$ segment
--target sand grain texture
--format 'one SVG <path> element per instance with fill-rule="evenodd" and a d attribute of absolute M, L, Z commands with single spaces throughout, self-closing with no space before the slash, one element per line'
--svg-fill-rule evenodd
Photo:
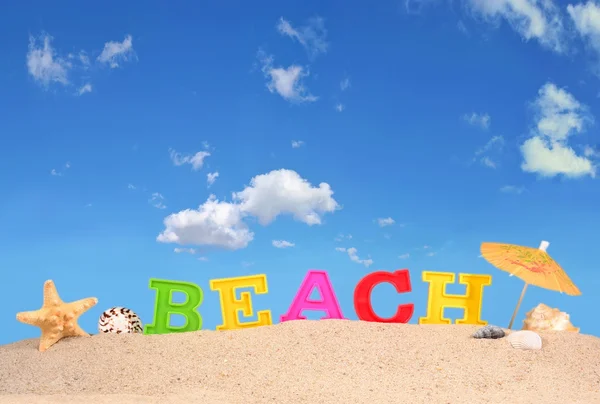
<path fill-rule="evenodd" d="M 64 339 L 44 353 L 37 352 L 37 339 L 22 341 L 0 347 L 0 403 L 232 403 L 349 403 L 472 404 L 487 403 L 600 404 L 600 339 L 592 336 L 562 332 L 542 333 L 544 348 L 540 351 L 521 351 L 511 348 L 506 340 L 477 340 L 469 337 L 479 327 L 454 325 L 428 326 L 372 323 L 340 320 L 298 321 L 240 331 L 202 331 L 191 333 L 152 336 L 134 335 L 97 335 L 87 338 Z"/>

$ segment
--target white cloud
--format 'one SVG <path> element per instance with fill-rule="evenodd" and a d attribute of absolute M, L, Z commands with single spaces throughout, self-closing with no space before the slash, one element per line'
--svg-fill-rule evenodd
<path fill-rule="evenodd" d="M 380 227 L 384 227 L 392 225 L 396 222 L 395 221 L 393 218 L 389 217 L 385 218 L 379 218 L 378 217 L 377 222 Z"/>
<path fill-rule="evenodd" d="M 165 230 L 157 237 L 157 241 L 167 243 L 177 243 L 181 245 L 211 245 L 233 250 L 244 248 L 253 240 L 254 235 L 243 220 L 248 216 L 257 218 L 261 225 L 268 225 L 280 215 L 290 214 L 298 221 L 311 225 L 320 224 L 323 214 L 333 212 L 341 207 L 332 197 L 333 193 L 328 183 L 321 183 L 318 187 L 314 187 L 294 171 L 281 169 L 253 177 L 248 185 L 240 192 L 233 193 L 234 202 L 218 201 L 213 194 L 197 210 L 187 209 L 170 215 L 164 220 Z"/>
<path fill-rule="evenodd" d="M 476 155 L 480 155 L 484 154 L 489 151 L 496 149 L 502 148 L 504 144 L 504 138 L 501 136 L 493 136 L 482 148 L 478 149 L 475 153 Z"/>
<path fill-rule="evenodd" d="M 87 83 L 79 88 L 78 93 L 80 96 L 86 93 L 92 92 L 92 85 L 89 83 Z"/>
<path fill-rule="evenodd" d="M 273 66 L 273 56 L 267 56 L 261 51 L 259 51 L 259 59 L 262 66 L 262 71 L 266 79 L 268 80 L 266 86 L 271 93 L 276 93 L 286 100 L 294 103 L 311 102 L 315 101 L 319 98 L 313 95 L 304 87 L 303 80 L 305 77 L 309 76 L 309 72 L 299 65 L 292 65 L 286 68 Z"/>
<path fill-rule="evenodd" d="M 349 78 L 344 78 L 340 83 L 340 88 L 343 92 L 351 87 L 351 83 Z"/>
<path fill-rule="evenodd" d="M 410 257 L 410 254 L 409 253 L 405 253 L 400 255 L 397 257 L 401 259 L 406 259 Z"/>
<path fill-rule="evenodd" d="M 519 187 L 511 185 L 507 185 L 500 188 L 500 192 L 507 193 L 520 194 L 524 192 L 524 187 Z"/>
<path fill-rule="evenodd" d="M 348 240 L 352 239 L 354 237 L 350 234 L 348 234 L 346 235 L 341 233 L 337 236 L 336 236 L 334 240 L 338 242 L 340 242 L 347 239 Z"/>
<path fill-rule="evenodd" d="M 70 168 L 71 166 L 70 162 L 66 162 L 64 165 L 64 168 L 61 170 L 55 169 L 53 168 L 50 172 L 51 175 L 54 176 L 63 176 L 64 172 Z"/>
<path fill-rule="evenodd" d="M 595 52 L 600 56 L 600 5 L 593 1 L 589 1 L 586 3 L 581 3 L 574 5 L 569 4 L 567 7 L 567 11 L 579 35 L 584 38 Z"/>
<path fill-rule="evenodd" d="M 330 213 L 340 208 L 338 204 L 332 196 L 333 192 L 329 184 L 321 182 L 318 187 L 314 187 L 306 180 L 300 177 L 298 173 L 291 170 L 281 169 L 272 171 L 266 174 L 256 176 L 251 180 L 251 184 L 242 191 L 233 194 L 234 199 L 240 202 L 242 211 L 258 218 L 259 222 L 264 225 L 271 223 L 276 217 L 282 214 L 290 214 L 297 220 L 310 225 L 321 224 L 321 214 Z"/>
<path fill-rule="evenodd" d="M 511 26 L 526 41 L 533 39 L 537 40 L 541 45 L 561 54 L 566 51 L 565 32 L 559 8 L 550 0 L 465 0 L 474 14 L 480 16 L 484 19 L 493 22 L 498 22 L 502 19 L 506 20 Z"/>
<path fill-rule="evenodd" d="M 131 190 L 135 190 L 136 189 L 136 185 L 135 187 L 134 185 L 130 183 L 130 184 L 127 185 L 127 188 Z"/>
<path fill-rule="evenodd" d="M 52 37 L 46 34 L 37 39 L 32 36 L 29 37 L 29 46 L 27 56 L 27 66 L 29 74 L 38 82 L 46 87 L 55 82 L 64 85 L 69 85 L 68 74 L 72 66 L 70 62 L 58 56 L 52 45 Z"/>
<path fill-rule="evenodd" d="M 471 114 L 467 114 L 463 115 L 463 119 L 471 125 L 480 127 L 484 129 L 488 129 L 491 122 L 491 118 L 488 113 L 480 114 L 473 112 Z"/>
<path fill-rule="evenodd" d="M 196 171 L 202 168 L 204 163 L 204 159 L 212 154 L 208 153 L 210 152 L 202 151 L 198 152 L 192 155 L 188 154 L 183 154 L 179 153 L 172 149 L 169 149 L 170 157 L 174 165 L 179 166 L 186 164 L 190 164 L 195 172 Z"/>
<path fill-rule="evenodd" d="M 207 184 L 209 188 L 212 184 L 213 184 L 219 176 L 219 173 L 217 172 L 213 172 L 215 173 L 208 173 L 207 176 Z"/>
<path fill-rule="evenodd" d="M 320 17 L 316 17 L 309 19 L 307 25 L 300 27 L 293 27 L 290 22 L 281 17 L 276 27 L 279 33 L 299 42 L 306 50 L 312 59 L 321 53 L 326 53 L 328 49 L 328 44 L 326 40 L 327 32 L 324 26 L 324 20 Z"/>
<path fill-rule="evenodd" d="M 214 246 L 232 250 L 244 248 L 253 240 L 254 235 L 243 221 L 243 215 L 240 209 L 239 205 L 218 200 L 212 195 L 197 210 L 187 209 L 167 216 L 164 220 L 165 230 L 157 236 L 157 241 L 165 243 L 176 243 L 182 245 L 199 245 Z"/>
<path fill-rule="evenodd" d="M 119 67 L 119 63 L 126 62 L 136 55 L 135 54 L 132 43 L 132 36 L 127 34 L 122 42 L 114 41 L 110 41 L 105 43 L 103 50 L 97 59 L 100 63 L 107 64 L 112 68 L 116 68 Z"/>
<path fill-rule="evenodd" d="M 196 254 L 197 252 L 197 250 L 193 248 L 174 248 L 174 252 L 177 253 L 181 253 Z"/>
<path fill-rule="evenodd" d="M 466 26 L 462 20 L 459 20 L 457 23 L 457 29 L 464 34 L 468 36 L 469 34 L 469 32 Z"/>
<path fill-rule="evenodd" d="M 91 62 L 87 52 L 83 50 L 75 53 L 69 53 L 63 57 L 52 47 L 53 37 L 47 34 L 43 34 L 38 37 L 30 36 L 27 57 L 26 55 L 28 73 L 39 83 L 46 88 L 55 82 L 68 87 L 77 84 L 72 95 L 80 96 L 93 90 L 90 78 L 94 71 L 90 70 Z M 131 36 L 127 36 L 123 42 L 107 42 L 101 54 L 97 59 L 98 63 L 105 63 L 113 67 L 118 67 L 120 63 L 135 56 L 131 42 Z"/>
<path fill-rule="evenodd" d="M 559 174 L 562 174 L 567 177 L 579 177 L 587 175 L 595 177 L 596 168 L 588 158 L 576 155 L 575 151 L 568 146 L 557 142 L 553 143 L 541 137 L 536 136 L 527 140 L 521 147 L 524 160 L 522 167 L 523 171 L 528 172 L 537 173 L 545 177 L 553 177 Z"/>
<path fill-rule="evenodd" d="M 341 112 L 343 112 L 345 108 L 345 106 L 343 104 L 339 103 L 335 105 L 335 107 L 336 111 Z"/>
<path fill-rule="evenodd" d="M 272 243 L 273 246 L 277 248 L 287 248 L 294 247 L 295 245 L 295 244 L 288 241 L 282 240 L 273 240 Z"/>
<path fill-rule="evenodd" d="M 373 260 L 369 258 L 370 259 L 360 259 L 357 254 L 357 249 L 353 247 L 349 248 L 344 248 L 338 247 L 337 246 L 336 251 L 342 252 L 346 252 L 351 260 L 352 261 L 363 265 L 367 268 L 373 264 Z"/>
<path fill-rule="evenodd" d="M 296 141 L 297 140 L 292 140 L 291 143 L 292 148 L 299 148 L 304 145 L 305 145 L 305 142 L 300 140 Z"/>
<path fill-rule="evenodd" d="M 587 144 L 584 148 L 583 152 L 584 156 L 589 157 L 600 157 L 600 151 L 588 145 Z"/>
<path fill-rule="evenodd" d="M 165 199 L 163 195 L 157 192 L 155 192 L 151 194 L 149 201 L 149 203 L 154 207 L 160 209 L 165 209 L 167 205 L 163 204 Z"/>
<path fill-rule="evenodd" d="M 472 161 L 479 161 L 483 165 L 490 168 L 497 168 L 497 163 L 488 155 L 493 153 L 497 154 L 502 151 L 504 144 L 504 138 L 501 136 L 493 136 L 484 146 L 479 149 L 475 151 L 475 156 Z"/>
<path fill-rule="evenodd" d="M 490 158 L 486 156 L 485 156 L 480 159 L 481 164 L 482 164 L 487 167 L 492 168 L 497 168 L 497 164 Z"/>
<path fill-rule="evenodd" d="M 561 174 L 567 177 L 579 177 L 587 175 L 595 177 L 596 168 L 589 156 L 579 156 L 568 144 L 568 138 L 575 134 L 583 132 L 588 124 L 594 121 L 583 104 L 580 104 L 567 90 L 558 88 L 554 83 L 546 83 L 540 89 L 534 104 L 537 114 L 536 126 L 532 131 L 532 136 L 521 145 L 521 151 L 523 156 L 522 171 L 536 173 L 545 177 L 552 177 Z"/>

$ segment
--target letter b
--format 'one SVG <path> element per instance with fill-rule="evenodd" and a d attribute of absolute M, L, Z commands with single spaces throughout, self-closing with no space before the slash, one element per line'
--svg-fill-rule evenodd
<path fill-rule="evenodd" d="M 157 279 L 152 278 L 149 282 L 149 287 L 156 290 L 154 318 L 152 324 L 145 326 L 144 334 L 162 334 L 180 332 L 196 331 L 202 328 L 202 319 L 200 314 L 196 309 L 201 305 L 203 298 L 203 293 L 200 287 L 194 283 Z M 185 324 L 179 327 L 170 325 L 170 316 L 173 314 L 179 314 L 185 317 Z M 183 292 L 186 296 L 186 301 L 182 303 L 174 303 L 172 299 L 174 291 Z"/>

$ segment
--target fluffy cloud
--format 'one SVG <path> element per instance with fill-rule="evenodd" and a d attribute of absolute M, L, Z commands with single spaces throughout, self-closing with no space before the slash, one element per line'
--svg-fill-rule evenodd
<path fill-rule="evenodd" d="M 81 96 L 82 95 L 86 93 L 92 92 L 92 85 L 89 83 L 87 83 L 79 88 L 77 93 Z"/>
<path fill-rule="evenodd" d="M 490 157 L 490 154 L 497 154 L 503 150 L 504 144 L 504 138 L 501 136 L 493 136 L 484 146 L 475 151 L 475 155 L 472 161 L 479 161 L 483 165 L 490 168 L 496 168 L 498 163 Z"/>
<path fill-rule="evenodd" d="M 322 53 L 326 53 L 328 48 L 328 44 L 326 40 L 327 32 L 324 26 L 324 20 L 320 17 L 316 17 L 309 19 L 307 25 L 300 27 L 293 27 L 290 22 L 281 17 L 276 28 L 280 34 L 287 36 L 300 43 L 305 48 L 311 59 Z"/>
<path fill-rule="evenodd" d="M 208 173 L 207 176 L 207 186 L 210 187 L 216 180 L 219 176 L 219 173 L 217 172 L 213 172 L 215 173 Z"/>
<path fill-rule="evenodd" d="M 272 93 L 276 93 L 286 100 L 294 103 L 313 102 L 319 98 L 310 93 L 305 87 L 302 80 L 310 74 L 304 67 L 297 65 L 291 65 L 287 68 L 281 67 L 275 67 L 273 63 L 274 61 L 273 57 L 265 55 L 263 51 L 259 51 L 259 60 L 262 66 L 261 70 L 267 80 L 267 89 Z"/>
<path fill-rule="evenodd" d="M 403 259 L 407 259 L 411 256 L 410 255 L 409 253 L 406 253 L 399 255 L 398 258 Z"/>
<path fill-rule="evenodd" d="M 65 56 L 59 55 L 52 45 L 53 38 L 46 33 L 36 38 L 30 35 L 28 50 L 26 57 L 28 73 L 39 83 L 46 88 L 55 83 L 65 86 L 78 85 L 72 94 L 79 96 L 91 92 L 93 88 L 89 80 L 91 63 L 88 54 L 83 50 L 76 53 L 70 53 Z M 118 67 L 120 62 L 126 61 L 135 55 L 132 47 L 131 36 L 127 36 L 123 42 L 107 42 L 97 61 L 101 64 L 107 63 L 112 67 Z"/>
<path fill-rule="evenodd" d="M 169 149 L 170 157 L 174 165 L 181 166 L 186 164 L 190 164 L 195 172 L 196 171 L 202 168 L 204 163 L 204 159 L 212 154 L 208 153 L 210 152 L 202 151 L 198 152 L 192 155 L 190 154 L 183 154 L 179 153 L 172 149 Z"/>
<path fill-rule="evenodd" d="M 349 248 L 344 248 L 338 247 L 337 246 L 336 251 L 343 252 L 347 253 L 351 261 L 361 264 L 368 268 L 369 267 L 373 264 L 373 260 L 371 259 L 360 259 L 357 254 L 357 249 L 353 247 Z"/>
<path fill-rule="evenodd" d="M 296 141 L 297 140 L 292 140 L 291 143 L 292 148 L 298 148 L 302 147 L 305 143 L 305 142 L 300 140 Z"/>
<path fill-rule="evenodd" d="M 521 149 L 523 157 L 522 170 L 526 172 L 537 173 L 542 176 L 551 177 L 561 174 L 567 177 L 579 177 L 587 175 L 595 177 L 596 168 L 592 161 L 591 156 L 579 155 L 567 144 L 569 137 L 585 130 L 586 125 L 593 121 L 585 106 L 581 104 L 567 90 L 558 88 L 554 83 L 546 83 L 540 89 L 534 104 L 537 114 L 536 124 L 531 137 L 522 144 Z"/>
<path fill-rule="evenodd" d="M 349 78 L 344 78 L 340 83 L 340 88 L 343 92 L 351 87 L 351 83 Z"/>
<path fill-rule="evenodd" d="M 523 39 L 528 40 L 535 39 L 543 46 L 559 53 L 566 52 L 565 33 L 559 8 L 550 0 L 465 0 L 471 10 L 477 15 L 488 21 L 497 22 L 502 19 L 508 22 L 513 29 L 520 34 Z"/>
<path fill-rule="evenodd" d="M 333 192 L 328 184 L 322 183 L 317 187 L 313 187 L 308 181 L 302 178 L 294 171 L 282 169 L 256 176 L 251 179 L 250 185 L 239 192 L 233 193 L 233 202 L 218 201 L 213 194 L 197 209 L 187 209 L 170 215 L 164 219 L 165 230 L 157 237 L 157 241 L 165 243 L 176 243 L 182 245 L 207 245 L 233 250 L 244 248 L 253 240 L 254 236 L 244 221 L 244 217 L 256 217 L 261 225 L 268 225 L 280 215 L 288 214 L 293 216 L 296 220 L 310 225 L 321 224 L 321 215 L 339 210 L 339 204 L 332 198 Z"/>
<path fill-rule="evenodd" d="M 167 216 L 164 221 L 165 230 L 157 237 L 157 241 L 165 243 L 176 243 L 182 245 L 196 245 L 215 246 L 233 250 L 244 248 L 253 240 L 254 235 L 243 221 L 243 215 L 240 209 L 239 205 L 218 200 L 212 195 L 197 210 L 187 209 Z"/>
<path fill-rule="evenodd" d="M 377 222 L 380 227 L 384 227 L 392 225 L 396 222 L 395 221 L 393 218 L 389 217 L 385 218 L 379 218 L 378 217 Z"/>
<path fill-rule="evenodd" d="M 343 112 L 345 108 L 345 106 L 343 104 L 339 103 L 337 103 L 334 107 L 336 111 L 341 112 Z"/>
<path fill-rule="evenodd" d="M 288 241 L 282 240 L 273 240 L 272 243 L 273 246 L 277 248 L 287 248 L 294 247 L 295 245 L 295 244 Z"/>
<path fill-rule="evenodd" d="M 576 30 L 581 37 L 585 39 L 595 52 L 600 56 L 600 5 L 599 5 L 593 1 L 589 1 L 586 3 L 582 3 L 575 5 L 568 4 L 567 11 L 573 23 Z"/>
<path fill-rule="evenodd" d="M 329 184 L 321 182 L 318 187 L 314 187 L 306 180 L 300 177 L 298 173 L 291 170 L 281 169 L 272 171 L 266 174 L 256 176 L 251 180 L 251 184 L 242 191 L 233 194 L 234 200 L 239 201 L 242 211 L 257 218 L 262 225 L 266 225 L 270 223 L 278 216 L 282 214 L 290 214 L 297 220 L 310 225 L 321 224 L 321 217 L 323 213 L 333 212 L 340 207 L 332 196 L 333 192 Z"/>
<path fill-rule="evenodd" d="M 115 68 L 119 67 L 119 63 L 125 62 L 129 60 L 133 57 L 135 57 L 135 53 L 133 47 L 131 35 L 127 35 L 122 42 L 114 41 L 110 41 L 105 43 L 103 50 L 96 60 L 103 64 L 108 64 L 111 68 Z"/>
<path fill-rule="evenodd" d="M 463 119 L 471 125 L 480 127 L 484 129 L 489 129 L 491 118 L 488 113 L 480 114 L 474 112 L 472 113 L 463 115 Z"/>
<path fill-rule="evenodd" d="M 28 72 L 36 81 L 47 87 L 50 83 L 59 83 L 65 85 L 69 84 L 68 73 L 72 66 L 70 62 L 58 56 L 55 50 L 52 46 L 52 37 L 48 35 L 43 35 L 37 39 L 30 35 L 28 52 L 26 57 Z"/>

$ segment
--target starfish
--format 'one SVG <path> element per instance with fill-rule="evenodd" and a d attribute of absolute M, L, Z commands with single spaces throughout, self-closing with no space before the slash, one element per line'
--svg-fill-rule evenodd
<path fill-rule="evenodd" d="M 44 284 L 44 294 L 43 305 L 39 310 L 17 313 L 16 317 L 18 321 L 39 327 L 41 332 L 39 351 L 43 352 L 63 338 L 75 336 L 90 336 L 77 323 L 78 318 L 97 303 L 97 298 L 87 298 L 68 303 L 63 302 L 59 296 L 54 283 L 52 280 L 47 280 Z"/>

